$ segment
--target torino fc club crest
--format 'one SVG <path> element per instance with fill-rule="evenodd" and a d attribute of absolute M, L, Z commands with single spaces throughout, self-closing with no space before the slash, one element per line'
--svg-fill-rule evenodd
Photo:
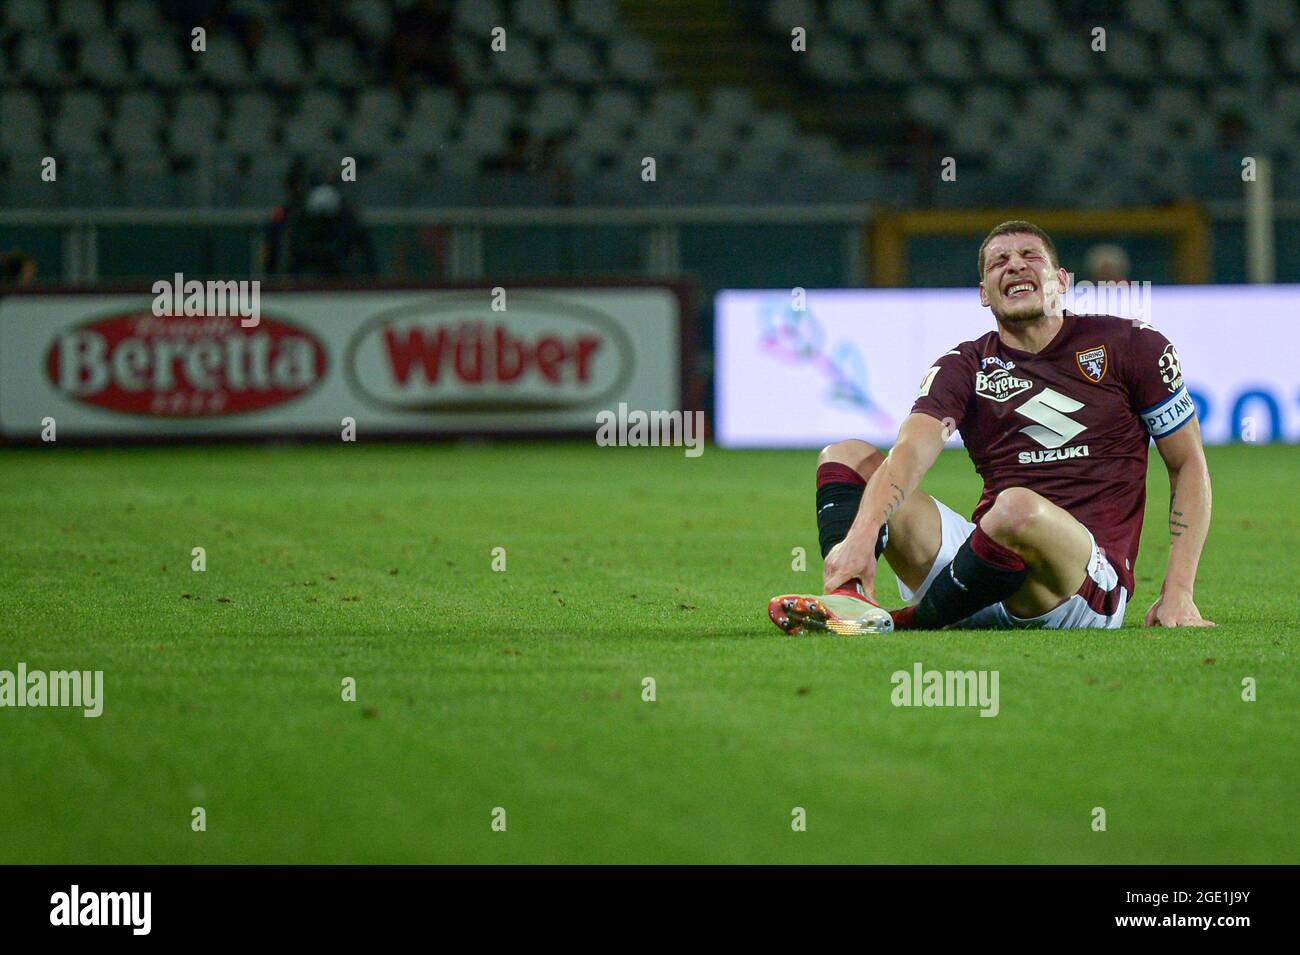
<path fill-rule="evenodd" d="M 1083 375 L 1095 383 L 1099 383 L 1105 376 L 1108 369 L 1108 357 L 1105 344 L 1097 347 L 1076 352 L 1076 360 L 1079 368 Z"/>

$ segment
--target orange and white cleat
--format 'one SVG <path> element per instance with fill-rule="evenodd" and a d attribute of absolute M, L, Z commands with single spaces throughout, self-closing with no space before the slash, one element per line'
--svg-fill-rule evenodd
<path fill-rule="evenodd" d="M 856 588 L 846 586 L 830 594 L 816 596 L 804 595 L 787 595 L 774 597 L 769 601 L 768 612 L 774 624 L 787 634 L 796 635 L 810 631 L 828 632 L 843 636 L 894 632 L 892 614 L 869 599 Z"/>

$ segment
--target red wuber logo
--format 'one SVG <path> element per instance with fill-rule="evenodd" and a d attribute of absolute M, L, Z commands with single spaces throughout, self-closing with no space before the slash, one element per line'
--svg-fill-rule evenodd
<path fill-rule="evenodd" d="M 511 299 L 508 311 L 496 312 L 477 304 L 432 300 L 383 313 L 363 326 L 351 342 L 348 365 L 355 388 L 381 406 L 414 412 L 448 411 L 489 413 L 572 408 L 590 405 L 615 392 L 626 380 L 632 369 L 632 344 L 624 330 L 607 315 L 589 307 L 517 292 Z"/>
<path fill-rule="evenodd" d="M 193 316 L 155 317 L 150 311 L 136 311 L 94 319 L 63 331 L 48 351 L 45 370 L 57 390 L 79 402 L 122 413 L 172 417 L 218 416 L 253 411 L 279 404 L 305 393 L 323 377 L 327 360 L 322 345 L 313 336 L 286 321 L 263 315 L 259 326 L 244 329 L 238 316 Z"/>

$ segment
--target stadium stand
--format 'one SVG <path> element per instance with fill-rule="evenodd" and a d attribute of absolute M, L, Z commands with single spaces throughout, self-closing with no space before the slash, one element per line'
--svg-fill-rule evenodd
<path fill-rule="evenodd" d="M 1259 4 L 1257 44 L 1239 5 L 1213 0 L 1130 0 L 1109 5 L 1106 55 L 1051 27 L 1062 11 L 1048 0 L 1012 0 L 999 17 L 988 0 L 751 0 L 737 17 L 719 3 L 671 4 L 694 52 L 688 89 L 658 59 L 673 41 L 639 35 L 645 4 L 592 0 L 478 0 L 454 3 L 353 0 L 331 4 L 117 0 L 8 0 L 0 27 L 1 172 L 49 152 L 70 158 L 71 174 L 131 173 L 94 192 L 102 203 L 162 204 L 220 199 L 255 206 L 273 201 L 279 182 L 264 175 L 298 157 L 334 157 L 351 149 L 363 169 L 405 170 L 407 176 L 363 177 L 363 199 L 385 205 L 493 201 L 473 179 L 503 167 L 532 181 L 511 193 L 580 202 L 646 201 L 601 183 L 603 175 L 649 155 L 696 183 L 673 198 L 707 200 L 725 195 L 731 177 L 765 176 L 777 183 L 773 197 L 798 196 L 780 184 L 816 175 L 819 196 L 924 204 L 936 198 L 907 172 L 950 154 L 973 173 L 943 201 L 978 204 L 1017 188 L 1032 202 L 1074 193 L 1094 205 L 1218 195 L 1210 174 L 1227 139 L 1245 137 L 1273 155 L 1282 173 L 1295 170 L 1300 129 L 1300 41 L 1295 3 Z M 764 104 L 727 72 L 727 60 L 755 69 L 777 62 L 785 85 L 755 80 Z M 1040 165 L 1043 125 L 1066 158 L 1044 181 L 1025 176 Z M 1249 124 L 1254 82 L 1271 91 L 1265 120 Z M 33 197 L 7 175 L 4 202 L 19 207 Z M 807 30 L 807 54 L 782 56 L 796 26 Z M 192 53 L 188 24 L 207 27 L 206 50 Z M 951 30 L 927 34 L 916 27 L 937 14 Z M 506 51 L 488 48 L 495 28 L 505 28 Z M 589 188 L 565 188 L 576 173 Z M 1278 175 L 1283 189 L 1298 177 Z"/>
<path fill-rule="evenodd" d="M 1218 235 L 1239 235 L 1242 156 L 1268 155 L 1279 212 L 1279 268 L 1290 275 L 1300 215 L 1300 3 L 1215 0 L 643 0 L 6 0 L 0 6 L 0 209 L 9 215 L 3 242 L 37 251 L 45 275 L 129 274 L 146 257 L 77 255 L 76 218 L 40 218 L 90 208 L 131 210 L 137 237 L 147 209 L 220 211 L 225 232 L 204 247 L 211 267 L 248 260 L 252 241 L 239 231 L 285 200 L 286 173 L 296 165 L 337 170 L 341 156 L 355 157 L 359 176 L 348 190 L 361 210 L 382 210 L 392 231 L 377 239 L 386 268 L 408 268 L 424 254 L 475 271 L 483 262 L 395 214 L 411 209 L 612 207 L 830 209 L 824 222 L 864 221 L 862 210 L 1018 206 L 1109 208 L 1202 200 Z M 737 255 L 717 252 L 717 236 L 684 241 L 679 254 L 647 258 L 652 239 L 631 231 L 622 239 L 636 250 L 609 252 L 588 268 L 676 268 L 686 261 L 699 274 L 731 274 Z M 576 249 L 612 249 L 604 239 L 546 233 L 539 217 L 525 244 L 549 242 L 547 254 L 482 253 L 526 270 L 587 262 Z M 840 280 L 862 278 L 861 263 L 831 228 L 787 236 L 815 261 L 848 260 Z M 725 236 L 765 253 L 764 280 L 786 253 L 769 232 Z M 1216 240 L 1214 275 L 1242 275 L 1243 259 Z M 47 155 L 58 159 L 60 187 L 52 191 L 33 172 Z M 522 239 L 502 229 L 472 240 L 500 248 Z M 1095 21 L 1106 29 L 1104 53 L 1076 25 Z M 961 175 L 940 185 L 938 169 L 950 157 Z M 647 155 L 658 163 L 657 182 L 640 179 Z M 193 27 L 206 29 L 203 52 L 193 50 Z M 492 49 L 496 29 L 504 29 L 505 50 Z M 95 225 L 95 243 L 115 234 Z"/>
<path fill-rule="evenodd" d="M 352 0 L 335 4 L 300 5 L 241 0 L 230 4 L 10 0 L 0 22 L 0 63 L 5 66 L 0 115 L 5 130 L 0 171 L 9 172 L 47 153 L 68 159 L 70 176 L 116 172 L 93 189 L 102 204 L 238 204 L 261 206 L 275 200 L 280 182 L 266 174 L 300 157 L 336 163 L 343 148 L 354 152 L 361 169 L 403 170 L 407 175 L 360 177 L 363 200 L 383 205 L 444 204 L 485 199 L 484 190 L 464 181 L 503 168 L 536 181 L 507 192 L 553 200 L 558 169 L 593 176 L 592 188 L 573 200 L 618 201 L 600 182 L 601 174 L 652 155 L 667 167 L 720 176 L 741 169 L 794 173 L 831 166 L 837 150 L 827 138 L 797 135 L 790 115 L 757 108 L 742 89 L 718 89 L 713 97 L 679 86 L 660 68 L 651 45 L 625 24 L 612 0 L 437 3 Z M 5 203 L 17 207 L 36 198 L 6 174 Z M 205 26 L 205 50 L 192 52 L 189 26 Z M 493 28 L 505 28 L 506 51 L 489 51 Z M 719 186 L 704 175 L 695 197 L 708 200 Z M 402 43 L 404 29 L 419 42 Z"/>
<path fill-rule="evenodd" d="M 986 188 L 950 190 L 944 198 L 994 202 L 1009 189 L 1030 190 L 1027 201 L 1050 204 L 1070 196 L 1092 205 L 1228 197 L 1233 183 L 1219 174 L 1224 158 L 1264 152 L 1277 164 L 1280 193 L 1294 196 L 1300 131 L 1297 127 L 1299 36 L 1296 3 L 1230 3 L 1225 0 L 1135 0 L 1087 4 L 1024 0 L 995 4 L 987 0 L 878 0 L 756 0 L 749 5 L 775 42 L 783 42 L 800 25 L 809 35 L 808 57 L 797 60 L 801 80 L 817 101 L 840 104 L 825 115 L 841 117 L 833 129 L 840 144 L 904 141 L 908 124 L 915 124 L 946 154 L 985 177 Z M 1097 36 L 1077 36 L 1059 27 L 1068 9 L 1069 21 L 1105 24 L 1104 50 L 1097 49 Z M 1039 183 L 1032 172 L 1043 167 L 1041 128 L 1052 128 L 1053 176 Z M 883 96 L 901 104 L 901 111 L 853 109 L 853 105 Z M 938 15 L 947 29 L 918 31 Z"/>

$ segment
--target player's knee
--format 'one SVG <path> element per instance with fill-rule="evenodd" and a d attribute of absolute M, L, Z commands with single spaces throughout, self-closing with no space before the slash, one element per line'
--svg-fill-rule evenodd
<path fill-rule="evenodd" d="M 1003 543 L 1011 543 L 1028 539 L 1041 523 L 1045 514 L 1044 499 L 1032 490 L 1014 486 L 999 493 L 990 509 L 981 520 L 980 525 L 986 534 Z"/>
<path fill-rule="evenodd" d="M 858 439 L 846 439 L 831 444 L 822 449 L 818 458 L 818 465 L 833 463 L 843 464 L 853 468 L 864 477 L 869 477 L 884 459 L 882 453 L 868 442 Z"/>

